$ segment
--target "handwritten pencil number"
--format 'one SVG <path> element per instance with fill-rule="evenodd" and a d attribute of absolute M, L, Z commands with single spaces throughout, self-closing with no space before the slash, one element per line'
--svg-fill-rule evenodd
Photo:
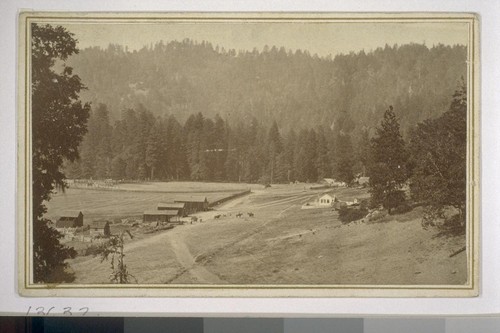
<path fill-rule="evenodd" d="M 51 307 L 47 309 L 49 310 L 45 310 L 45 307 L 42 306 L 34 308 L 31 306 L 29 306 L 27 312 L 26 311 L 26 316 L 38 315 L 39 316 L 48 316 L 57 308 L 55 307 Z M 73 315 L 73 312 L 72 307 L 65 307 L 64 306 L 62 315 L 71 316 Z M 87 307 L 82 307 L 78 310 L 77 314 L 82 314 L 80 315 L 84 316 L 89 312 L 89 308 Z"/>

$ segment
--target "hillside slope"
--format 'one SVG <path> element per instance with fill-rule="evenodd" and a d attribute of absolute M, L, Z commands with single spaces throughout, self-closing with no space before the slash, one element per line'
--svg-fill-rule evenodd
<path fill-rule="evenodd" d="M 458 45 L 452 47 L 441 45 L 429 47 L 419 44 L 387 46 L 372 51 L 337 55 L 333 58 L 322 58 L 301 50 L 292 51 L 273 46 L 258 50 L 238 52 L 217 47 L 206 42 L 198 43 L 191 40 L 161 43 L 131 52 L 119 45 L 110 45 L 107 49 L 93 48 L 84 49 L 68 61 L 88 88 L 82 95 L 82 100 L 106 104 L 114 120 L 120 119 L 122 110 L 141 104 L 156 115 L 173 115 L 182 123 L 192 114 L 200 112 L 209 117 L 219 114 L 230 123 L 255 117 L 265 123 L 276 120 L 282 129 L 315 126 L 319 124 L 338 128 L 348 132 L 376 126 L 383 112 L 389 105 L 393 105 L 400 118 L 403 131 L 422 120 L 440 115 L 448 106 L 450 97 L 457 86 L 457 81 L 466 74 L 466 47 Z"/>

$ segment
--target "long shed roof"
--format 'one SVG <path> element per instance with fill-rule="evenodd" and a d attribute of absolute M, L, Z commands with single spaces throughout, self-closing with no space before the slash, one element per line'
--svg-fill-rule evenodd
<path fill-rule="evenodd" d="M 201 203 L 208 202 L 207 197 L 205 196 L 185 196 L 183 197 L 179 197 L 174 200 L 174 202 L 194 202 Z"/>
<path fill-rule="evenodd" d="M 150 210 L 144 212 L 144 215 L 163 216 L 174 216 L 178 215 L 178 210 Z"/>
<path fill-rule="evenodd" d="M 185 207 L 185 202 L 174 202 L 170 203 L 158 203 L 157 207 L 159 208 L 157 209 L 164 208 L 173 208 L 180 209 Z"/>
<path fill-rule="evenodd" d="M 71 217 L 76 218 L 81 214 L 83 215 L 81 211 L 76 210 L 74 211 L 66 211 L 60 214 L 60 217 Z"/>

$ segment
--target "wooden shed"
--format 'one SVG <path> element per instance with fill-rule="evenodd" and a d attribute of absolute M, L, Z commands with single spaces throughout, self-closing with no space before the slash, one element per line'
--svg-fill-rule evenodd
<path fill-rule="evenodd" d="M 60 217 L 57 221 L 56 224 L 56 228 L 58 229 L 71 228 L 82 227 L 83 225 L 83 213 L 80 211 L 69 211 L 62 213 Z"/>
<path fill-rule="evenodd" d="M 174 202 L 170 203 L 159 203 L 157 206 L 157 210 L 177 210 L 178 214 L 177 215 L 181 217 L 187 216 L 185 209 L 186 204 L 183 202 Z"/>
<path fill-rule="evenodd" d="M 93 221 L 90 225 L 90 235 L 101 235 L 107 237 L 111 235 L 110 229 L 110 225 L 109 221 L 101 220 L 99 221 Z"/>
<path fill-rule="evenodd" d="M 145 211 L 143 215 L 143 222 L 169 222 L 174 219 L 177 220 L 178 218 L 178 210 L 152 210 L 150 211 Z"/>
<path fill-rule="evenodd" d="M 199 211 L 207 211 L 209 207 L 209 203 L 207 197 L 203 196 L 191 196 L 187 197 L 181 197 L 174 200 L 175 203 L 184 203 L 185 205 L 185 214 L 189 215 L 190 214 L 195 213 Z"/>

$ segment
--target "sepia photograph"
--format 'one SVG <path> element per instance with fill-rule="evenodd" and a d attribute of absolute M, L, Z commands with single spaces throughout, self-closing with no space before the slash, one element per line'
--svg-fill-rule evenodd
<path fill-rule="evenodd" d="M 471 297 L 479 294 L 479 147 L 478 20 L 473 14 L 441 14 L 168 13 L 63 13 L 23 12 L 19 17 L 18 210 L 19 293 L 28 296 L 340 297 Z"/>

